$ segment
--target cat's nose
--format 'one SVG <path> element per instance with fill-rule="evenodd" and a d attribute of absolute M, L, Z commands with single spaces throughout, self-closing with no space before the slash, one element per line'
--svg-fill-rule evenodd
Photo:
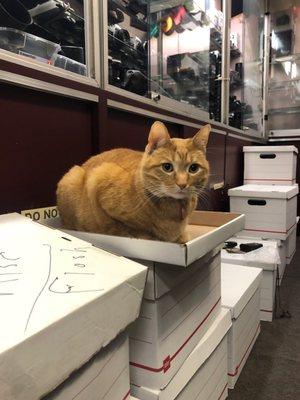
<path fill-rule="evenodd" d="M 185 183 L 180 183 L 182 184 L 177 184 L 178 187 L 182 190 L 186 188 L 187 186 L 187 184 Z"/>

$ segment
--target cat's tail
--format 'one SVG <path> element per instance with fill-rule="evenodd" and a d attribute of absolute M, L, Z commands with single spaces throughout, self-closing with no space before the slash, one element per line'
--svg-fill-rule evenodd
<path fill-rule="evenodd" d="M 63 226 L 69 229 L 75 229 L 78 225 L 80 217 L 80 211 L 83 198 L 84 191 L 85 171 L 82 167 L 78 166 L 74 166 L 68 171 L 58 183 L 56 192 L 57 198 L 57 205 Z"/>

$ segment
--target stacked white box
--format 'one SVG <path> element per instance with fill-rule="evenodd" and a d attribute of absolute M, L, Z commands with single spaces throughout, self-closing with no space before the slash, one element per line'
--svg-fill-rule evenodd
<path fill-rule="evenodd" d="M 289 264 L 290 264 L 293 258 L 296 251 L 296 243 L 297 229 L 297 225 L 295 225 L 295 226 L 292 230 L 291 234 L 288 237 L 285 242 L 286 254 L 286 263 Z M 298 221 L 298 216 L 297 218 L 297 223 Z"/>
<path fill-rule="evenodd" d="M 47 228 L 16 214 L 0 215 L 1 268 L 4 271 L 1 276 L 0 300 L 1 318 L 0 345 L 0 398 L 7 400 L 28 400 L 37 399 L 50 392 L 68 378 L 73 371 L 79 368 L 104 347 L 138 317 L 145 283 L 147 270 L 144 266 L 98 249 L 88 243 L 56 230 Z"/>
<path fill-rule="evenodd" d="M 297 155 L 299 150 L 294 146 L 246 146 L 243 148 L 244 154 L 244 184 L 280 185 L 292 185 L 296 183 Z"/>
<path fill-rule="evenodd" d="M 262 278 L 262 269 L 256 268 L 251 268 L 234 264 L 228 264 L 222 263 L 221 271 L 222 293 L 222 307 L 229 309 L 231 313 L 232 322 L 232 326 L 228 334 L 228 376 L 229 388 L 233 389 L 252 349 L 260 331 L 260 286 Z"/>
<path fill-rule="evenodd" d="M 239 246 L 242 243 L 249 243 L 254 242 L 262 244 L 264 246 L 251 252 L 241 254 L 235 253 L 229 253 L 223 249 L 221 255 L 222 263 L 233 264 L 263 269 L 263 272 L 261 284 L 260 301 L 260 320 L 272 322 L 274 313 L 276 288 L 279 284 L 280 278 L 279 274 L 281 270 L 281 279 L 285 270 L 281 268 L 286 264 L 281 262 L 279 249 L 284 252 L 284 248 L 279 241 L 273 240 L 263 240 L 255 238 L 240 238 L 234 237 L 229 240 L 236 242 Z"/>
<path fill-rule="evenodd" d="M 156 389 L 164 388 L 176 373 L 185 360 L 209 328 L 221 310 L 221 266 L 220 251 L 212 258 L 206 256 L 190 265 L 183 273 L 182 268 L 178 267 L 155 264 L 151 266 L 149 273 L 150 282 L 146 286 L 145 294 L 147 298 L 143 300 L 140 317 L 133 325 L 130 331 L 130 350 L 131 382 L 136 385 Z M 155 285 L 151 285 L 153 273 Z M 164 283 L 164 287 L 159 286 L 159 281 Z M 150 285 L 154 289 L 150 292 Z"/>
<path fill-rule="evenodd" d="M 230 208 L 232 212 L 244 213 L 246 218 L 245 223 L 245 229 L 239 234 L 246 236 L 254 236 L 264 238 L 272 238 L 284 240 L 289 236 L 296 223 L 297 211 L 297 203 L 298 185 L 286 186 L 264 185 L 254 185 L 250 184 L 228 190 L 228 194 L 230 197 Z"/>
<path fill-rule="evenodd" d="M 127 334 L 121 334 L 108 345 L 104 348 L 78 370 L 74 371 L 71 376 L 53 391 L 42 400 L 97 400 L 101 399 L 110 400 L 130 400 L 129 358 L 129 343 Z"/>
<path fill-rule="evenodd" d="M 226 399 L 228 394 L 227 363 L 227 333 L 231 326 L 231 318 L 229 310 L 222 309 L 220 313 L 210 328 L 192 352 L 172 379 L 164 389 L 160 390 L 156 390 L 132 385 L 131 389 L 133 396 L 140 400 L 197 400 L 218 399 L 222 400 Z"/>
<path fill-rule="evenodd" d="M 190 219 L 188 229 L 191 240 L 184 244 L 179 244 L 111 236 L 84 232 L 68 231 L 70 233 L 86 239 L 94 244 L 139 261 L 148 266 L 149 270 L 142 309 L 141 316 L 131 331 L 130 350 L 131 372 L 131 380 L 134 385 L 146 387 L 150 390 L 160 390 L 167 386 L 171 379 L 180 369 L 185 360 L 209 328 L 221 310 L 220 299 L 220 256 L 218 246 L 233 234 L 241 230 L 244 225 L 244 217 L 236 214 L 228 213 L 204 212 L 194 212 Z M 61 226 L 59 220 L 45 221 L 55 227 Z"/>

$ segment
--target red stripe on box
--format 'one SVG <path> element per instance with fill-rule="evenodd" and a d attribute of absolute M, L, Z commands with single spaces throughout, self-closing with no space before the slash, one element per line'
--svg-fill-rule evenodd
<path fill-rule="evenodd" d="M 247 178 L 243 179 L 246 181 L 247 180 L 251 180 L 266 181 L 295 181 L 296 178 L 292 179 L 267 179 L 251 178 Z"/>
<path fill-rule="evenodd" d="M 285 231 L 274 231 L 268 230 L 252 229 L 243 229 L 246 231 L 254 231 L 261 232 L 276 233 L 287 234 L 296 224 L 297 223 L 293 224 L 290 228 Z"/>
<path fill-rule="evenodd" d="M 221 394 L 218 399 L 219 400 L 221 399 L 224 393 L 228 386 L 228 383 L 227 383 L 221 393 Z"/>
<path fill-rule="evenodd" d="M 253 343 L 260 328 L 260 323 L 259 323 L 254 335 L 241 360 L 237 367 L 235 368 L 235 372 L 233 373 L 228 373 L 228 376 L 233 377 L 234 377 L 238 374 L 239 370 L 239 369 L 245 358 L 249 350 Z"/>
<path fill-rule="evenodd" d="M 121 399 L 123 400 L 127 400 L 125 399 L 129 398 L 130 394 L 130 390 L 129 390 L 126 395 Z"/>
<path fill-rule="evenodd" d="M 166 357 L 164 364 L 159 368 L 155 368 L 145 365 L 133 362 L 130 362 L 130 365 L 134 367 L 143 369 L 152 372 L 156 373 L 163 372 L 165 373 L 170 367 L 170 365 L 171 361 L 175 359 L 176 357 L 190 340 L 196 333 L 205 322 L 218 304 L 219 304 L 221 298 L 218 299 L 218 300 L 203 320 L 189 336 L 173 355 L 171 356 Z"/>
<path fill-rule="evenodd" d="M 260 309 L 260 311 L 269 313 L 273 313 L 273 310 L 270 310 Z"/>

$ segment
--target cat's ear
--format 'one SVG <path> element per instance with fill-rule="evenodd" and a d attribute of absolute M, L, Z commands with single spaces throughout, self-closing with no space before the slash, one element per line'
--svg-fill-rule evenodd
<path fill-rule="evenodd" d="M 211 130 L 211 125 L 209 124 L 207 124 L 199 130 L 193 138 L 193 143 L 197 148 L 202 149 L 204 148 L 204 150 L 206 149 L 209 137 Z"/>
<path fill-rule="evenodd" d="M 156 149 L 167 144 L 170 140 L 170 136 L 166 127 L 162 122 L 158 121 L 154 122 L 151 128 L 148 139 L 148 144 L 146 147 L 146 152 L 150 154 L 151 153 Z"/>

